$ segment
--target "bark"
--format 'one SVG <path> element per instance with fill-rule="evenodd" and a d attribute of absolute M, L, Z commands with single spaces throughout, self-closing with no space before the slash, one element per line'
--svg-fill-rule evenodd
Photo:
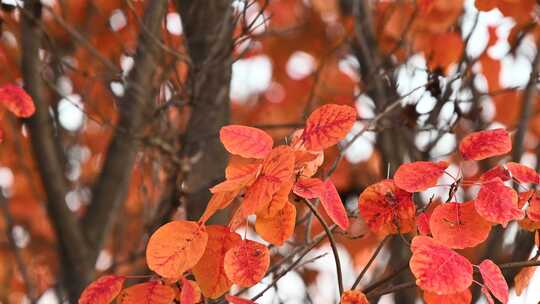
<path fill-rule="evenodd" d="M 90 280 L 89 271 L 93 265 L 88 258 L 88 249 L 80 226 L 77 219 L 67 206 L 65 198 L 68 189 L 63 169 L 55 141 L 55 132 L 52 119 L 49 113 L 49 105 L 42 96 L 41 62 L 39 58 L 39 52 L 42 33 L 37 23 L 41 14 L 41 3 L 37 0 L 25 2 L 24 10 L 22 15 L 21 30 L 22 59 L 21 66 L 25 89 L 33 98 L 36 108 L 35 114 L 30 118 L 26 120 L 31 138 L 31 142 L 35 159 L 46 194 L 46 208 L 56 234 L 58 243 L 63 276 L 63 283 L 72 302 L 76 301 L 80 292 Z"/>
<path fill-rule="evenodd" d="M 180 12 L 186 35 L 188 51 L 191 61 L 188 82 L 188 86 L 191 109 L 191 114 L 186 133 L 183 139 L 183 153 L 188 162 L 182 191 L 185 195 L 188 219 L 198 219 L 204 210 L 210 197 L 209 188 L 222 179 L 227 160 L 227 154 L 220 142 L 218 136 L 220 128 L 229 122 L 229 90 L 231 75 L 233 40 L 233 14 L 231 2 L 227 0 L 177 0 L 177 6 Z"/>
<path fill-rule="evenodd" d="M 167 8 L 167 1 L 149 1 L 144 15 L 134 60 L 134 67 L 127 79 L 125 96 L 119 102 L 120 106 L 119 121 L 112 139 L 107 151 L 107 156 L 100 175 L 94 187 L 91 204 L 83 220 L 86 236 L 92 248 L 91 261 L 95 260 L 126 196 L 130 181 L 132 171 L 139 145 L 138 137 L 142 128 L 145 124 L 145 118 L 151 105 L 154 94 L 157 88 L 154 81 L 160 57 L 160 48 L 156 41 L 160 37 L 161 23 Z"/>

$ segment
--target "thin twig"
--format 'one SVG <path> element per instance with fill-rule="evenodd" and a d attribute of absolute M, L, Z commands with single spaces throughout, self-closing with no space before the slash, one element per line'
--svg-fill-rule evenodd
<path fill-rule="evenodd" d="M 356 279 L 351 289 L 353 290 L 356 289 L 360 282 L 363 277 L 380 252 L 384 246 L 387 240 L 391 239 L 390 235 L 388 235 L 379 244 L 367 263 L 362 270 Z"/>

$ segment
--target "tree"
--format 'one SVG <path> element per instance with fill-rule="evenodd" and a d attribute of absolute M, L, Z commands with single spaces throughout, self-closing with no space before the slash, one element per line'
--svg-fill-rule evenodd
<path fill-rule="evenodd" d="M 51 1 L 31 0 L 2 5 L 0 103 L 5 107 L 0 174 L 3 245 L 0 249 L 0 302 L 36 301 L 50 294 L 73 303 L 139 303 L 142 297 L 152 303 L 254 303 L 274 287 L 280 296 L 279 281 L 295 272 L 307 287 L 326 274 L 336 279 L 328 296 L 306 291 L 301 301 L 355 303 L 376 302 L 382 295 L 391 294 L 402 303 L 412 303 L 419 297 L 428 303 L 443 302 L 469 303 L 481 296 L 507 303 L 511 287 L 521 294 L 539 264 L 538 255 L 532 256 L 540 220 L 538 142 L 537 80 L 540 67 L 538 5 L 534 0 L 451 1 L 437 0 L 397 1 L 301 0 Z M 325 257 L 313 252 L 323 250 L 333 262 L 330 274 L 310 266 Z M 262 289 L 250 288 L 264 280 Z M 355 258 L 352 266 L 343 256 Z"/>

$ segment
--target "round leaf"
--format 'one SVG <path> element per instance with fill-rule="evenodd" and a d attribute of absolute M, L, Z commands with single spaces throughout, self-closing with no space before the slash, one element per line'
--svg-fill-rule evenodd
<path fill-rule="evenodd" d="M 512 177 L 519 181 L 521 183 L 529 183 L 540 184 L 540 175 L 533 169 L 527 166 L 518 163 L 512 162 L 504 164 L 510 173 Z"/>
<path fill-rule="evenodd" d="M 222 127 L 220 131 L 220 139 L 226 150 L 232 154 L 248 158 L 255 158 L 260 159 L 266 157 L 271 150 L 273 145 L 273 139 L 265 131 L 255 128 L 238 125 L 227 125 L 229 126 Z"/>
<path fill-rule="evenodd" d="M 439 162 L 437 163 L 425 161 L 420 161 L 416 162 L 403 164 L 399 167 L 394 176 L 394 181 L 397 187 L 398 187 L 409 192 L 418 192 L 423 191 L 431 187 L 435 186 L 439 178 L 443 175 L 445 170 L 448 166 L 448 162 Z"/>
<path fill-rule="evenodd" d="M 499 128 L 501 129 L 496 129 L 477 132 L 470 134 L 463 138 L 459 146 L 459 150 L 462 156 L 466 160 L 480 160 L 499 155 L 505 154 L 511 151 L 512 146 L 509 133 L 505 129 Z"/>
<path fill-rule="evenodd" d="M 149 268 L 163 277 L 168 278 L 181 278 L 183 273 L 191 268 L 197 263 L 204 253 L 208 238 L 208 234 L 205 230 L 204 226 L 191 221 L 174 221 L 161 226 L 149 239 L 146 251 L 146 258 Z"/>
<path fill-rule="evenodd" d="M 111 303 L 115 297 L 119 294 L 122 289 L 125 280 L 124 276 L 107 275 L 99 278 L 84 289 L 79 299 L 79 304 L 104 304 Z"/>
<path fill-rule="evenodd" d="M 285 206 L 272 217 L 257 217 L 255 228 L 257 233 L 265 240 L 274 245 L 281 246 L 285 241 L 291 237 L 294 232 L 296 217 L 296 208 L 291 202 L 286 202 Z"/>
<path fill-rule="evenodd" d="M 14 85 L 8 84 L 0 87 L 0 104 L 4 105 L 7 109 L 15 115 L 19 117 L 30 117 L 35 111 L 35 107 L 32 99 L 21 87 Z"/>
<path fill-rule="evenodd" d="M 244 240 L 238 245 L 232 248 L 225 254 L 224 263 L 224 270 L 229 279 L 234 283 L 242 287 L 251 287 L 260 281 L 264 276 L 270 264 L 270 257 L 267 247 L 259 243 L 249 240 Z"/>
<path fill-rule="evenodd" d="M 174 289 L 169 286 L 163 285 L 157 281 L 152 282 L 148 282 L 134 285 L 122 291 L 118 299 L 118 304 L 167 304 L 171 303 L 174 299 L 176 294 Z"/>
<path fill-rule="evenodd" d="M 336 144 L 348 134 L 356 120 L 356 110 L 350 106 L 344 105 L 328 104 L 320 107 L 311 114 L 306 122 L 306 126 L 301 136 L 303 143 L 307 150 L 314 151 L 322 150 Z"/>
<path fill-rule="evenodd" d="M 501 224 L 505 227 L 509 221 L 516 219 L 520 219 L 524 216 L 523 211 L 517 208 L 518 199 L 518 195 L 513 189 L 506 186 L 504 184 L 500 178 L 496 178 L 486 182 L 482 185 L 475 201 L 475 207 L 478 213 L 488 221 Z"/>

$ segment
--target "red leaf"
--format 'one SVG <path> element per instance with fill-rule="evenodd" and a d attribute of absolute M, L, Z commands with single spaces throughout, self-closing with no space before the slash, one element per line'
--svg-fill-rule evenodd
<path fill-rule="evenodd" d="M 488 259 L 481 262 L 479 266 L 479 270 L 485 285 L 497 299 L 503 303 L 508 303 L 508 294 L 509 294 L 507 282 L 505 280 L 499 267 L 494 263 Z"/>
<path fill-rule="evenodd" d="M 518 163 L 510 162 L 505 165 L 509 171 L 512 177 L 521 183 L 529 183 L 540 184 L 540 175 L 533 169 L 527 166 Z"/>
<path fill-rule="evenodd" d="M 450 203 L 442 204 L 436 207 L 431 215 L 430 222 L 431 231 L 434 239 L 451 248 L 461 249 L 469 247 L 473 247 L 484 241 L 488 236 L 491 229 L 491 224 L 485 220 L 476 212 L 473 200 L 465 203 Z"/>
<path fill-rule="evenodd" d="M 517 208 L 518 196 L 516 192 L 511 188 L 505 186 L 501 179 L 496 178 L 484 183 L 481 187 L 475 202 L 475 207 L 478 213 L 488 221 L 502 224 L 504 228 L 510 220 L 523 218 L 523 211 Z"/>
<path fill-rule="evenodd" d="M 509 134 L 505 129 L 499 128 L 501 129 L 496 129 L 477 132 L 470 134 L 463 138 L 459 146 L 459 150 L 462 156 L 466 160 L 480 160 L 499 155 L 505 154 L 511 151 L 512 146 Z"/>
<path fill-rule="evenodd" d="M 293 191 L 298 196 L 309 199 L 315 198 L 321 196 L 325 189 L 324 183 L 320 179 L 316 178 L 308 178 L 304 179 L 300 179 L 294 184 Z"/>
<path fill-rule="evenodd" d="M 151 235 L 146 250 L 146 259 L 149 268 L 163 277 L 176 279 L 181 278 L 183 273 L 194 266 L 202 256 L 205 250 L 207 244 L 208 236 L 204 226 L 191 221 L 172 221 L 162 226 Z"/>
<path fill-rule="evenodd" d="M 341 229 L 345 230 L 349 227 L 349 222 L 346 210 L 344 205 L 335 186 L 329 178 L 323 183 L 324 191 L 320 197 L 320 202 L 327 214 L 333 222 L 337 224 Z"/>
<path fill-rule="evenodd" d="M 456 293 L 443 295 L 439 295 L 431 292 L 425 291 L 423 295 L 424 301 L 427 304 L 470 304 L 472 299 L 472 295 L 469 288 L 464 290 L 464 291 Z"/>
<path fill-rule="evenodd" d="M 270 258 L 268 248 L 262 244 L 249 240 L 244 240 L 243 242 L 227 251 L 224 260 L 224 270 L 229 279 L 234 283 L 242 287 L 251 287 L 260 281 L 265 275 L 270 263 Z"/>
<path fill-rule="evenodd" d="M 450 294 L 464 291 L 471 285 L 473 269 L 471 263 L 464 257 L 429 237 L 423 236 L 416 236 L 412 241 L 411 248 L 413 253 L 409 263 L 412 272 L 416 279 L 416 284 L 425 291 L 433 292 L 437 294 Z"/>
<path fill-rule="evenodd" d="M 373 232 L 384 234 L 405 233 L 409 232 L 414 228 L 415 220 L 415 206 L 412 200 L 412 194 L 396 187 L 392 179 L 387 179 L 367 187 L 360 195 L 358 201 L 358 205 L 361 216 Z"/>
<path fill-rule="evenodd" d="M 169 286 L 163 285 L 157 281 L 153 281 L 134 285 L 122 291 L 118 298 L 118 304 L 169 304 L 174 300 L 175 296 L 175 290 Z"/>
<path fill-rule="evenodd" d="M 19 117 L 30 117 L 35 111 L 35 107 L 32 99 L 22 88 L 15 85 L 8 84 L 0 87 L 0 103 L 4 105 L 7 109 L 15 115 Z"/>
<path fill-rule="evenodd" d="M 230 295 L 226 295 L 225 298 L 229 303 L 234 304 L 257 304 L 256 302 L 238 297 Z"/>
<path fill-rule="evenodd" d="M 230 125 L 221 128 L 220 133 L 220 139 L 227 151 L 233 154 L 248 158 L 255 158 L 260 159 L 266 157 L 271 150 L 273 145 L 273 139 L 265 131 L 255 128 L 238 125 Z"/>
<path fill-rule="evenodd" d="M 535 221 L 540 221 L 540 197 L 536 194 L 535 194 L 530 198 L 529 202 L 529 206 L 527 210 L 527 216 L 530 220 Z"/>
<path fill-rule="evenodd" d="M 500 165 L 498 165 L 482 174 L 480 178 L 483 181 L 488 181 L 492 179 L 497 177 L 501 179 L 503 181 L 507 181 L 511 179 L 510 173 L 507 169 Z"/>
<path fill-rule="evenodd" d="M 421 212 L 416 218 L 416 222 L 417 228 L 420 234 L 423 235 L 427 235 L 431 234 L 430 223 L 429 225 L 430 220 L 429 216 L 425 212 Z"/>
<path fill-rule="evenodd" d="M 201 289 L 204 296 L 210 298 L 214 299 L 219 297 L 229 290 L 232 284 L 224 272 L 224 258 L 227 251 L 232 248 L 238 245 L 242 242 L 240 235 L 223 226 L 213 225 L 207 226 L 207 232 L 209 237 L 207 245 L 203 255 L 196 265 L 192 269 L 195 278 Z"/>
<path fill-rule="evenodd" d="M 180 303 L 183 304 L 195 304 L 201 301 L 201 292 L 199 288 L 195 282 L 188 280 L 184 277 L 181 278 L 182 284 L 182 288 L 180 294 Z"/>
<path fill-rule="evenodd" d="M 306 126 L 301 137 L 307 150 L 314 151 L 322 150 L 336 144 L 348 134 L 356 120 L 356 110 L 350 106 L 344 105 L 328 104 L 320 107 L 311 114 L 306 122 Z"/>
<path fill-rule="evenodd" d="M 431 187 L 435 186 L 439 178 L 443 175 L 445 170 L 448 166 L 448 163 L 443 161 L 437 163 L 425 161 L 419 161 L 411 163 L 403 164 L 399 167 L 394 176 L 394 181 L 397 187 L 398 187 L 409 192 L 418 192 L 423 191 Z"/>
<path fill-rule="evenodd" d="M 99 278 L 95 281 L 85 288 L 80 297 L 78 303 L 81 304 L 104 304 L 111 303 L 114 299 L 121 291 L 125 280 L 124 276 L 107 275 Z"/>
<path fill-rule="evenodd" d="M 482 286 L 481 291 L 484 295 L 485 296 L 488 303 L 489 304 L 495 304 L 495 303 L 492 296 L 491 295 L 488 289 L 484 287 L 483 288 Z"/>

